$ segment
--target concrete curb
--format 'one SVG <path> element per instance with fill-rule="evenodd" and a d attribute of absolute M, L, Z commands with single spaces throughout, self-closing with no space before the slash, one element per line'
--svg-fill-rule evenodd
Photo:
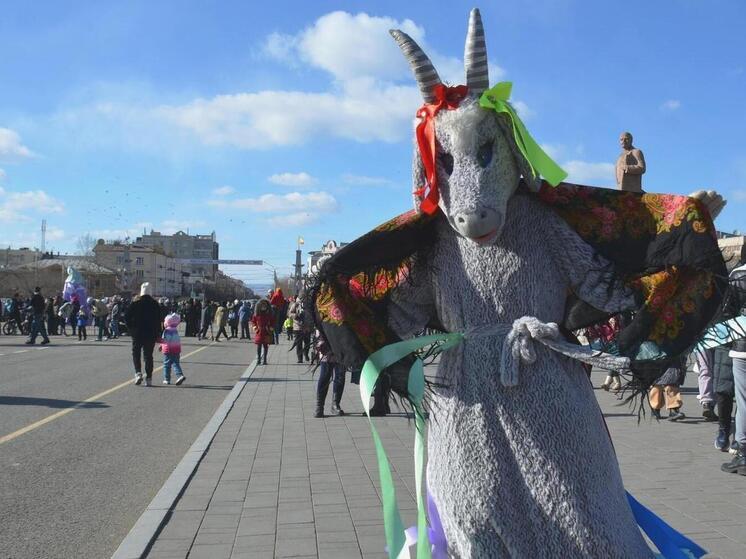
<path fill-rule="evenodd" d="M 160 530 L 168 514 L 187 485 L 198 465 L 208 449 L 214 437 L 258 365 L 255 359 L 247 368 L 190 448 L 114 553 L 111 559 L 140 559 Z"/>

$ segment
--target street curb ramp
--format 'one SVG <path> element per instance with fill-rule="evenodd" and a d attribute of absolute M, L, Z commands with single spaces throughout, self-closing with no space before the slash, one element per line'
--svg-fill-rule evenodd
<path fill-rule="evenodd" d="M 141 559 L 149 550 L 152 543 L 165 525 L 174 506 L 188 484 L 202 459 L 207 452 L 213 439 L 256 369 L 256 358 L 247 368 L 195 441 L 114 553 L 111 559 Z"/>

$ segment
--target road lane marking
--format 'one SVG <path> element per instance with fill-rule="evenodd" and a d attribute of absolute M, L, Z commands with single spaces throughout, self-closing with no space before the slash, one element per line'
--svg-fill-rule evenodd
<path fill-rule="evenodd" d="M 26 349 L 22 350 L 18 350 L 11 353 L 16 354 L 24 353 L 28 351 L 29 350 Z"/>
<path fill-rule="evenodd" d="M 133 384 L 133 380 L 131 379 L 97 394 L 70 407 L 50 415 L 40 420 L 30 424 L 16 431 L 0 437 L 0 445 L 19 437 L 24 434 L 34 430 L 63 416 L 81 407 L 85 404 L 96 401 L 120 389 Z M 214 345 L 215 341 L 209 345 L 203 346 L 183 356 L 182 359 L 184 359 Z M 163 370 L 162 365 L 154 369 L 154 373 Z"/>

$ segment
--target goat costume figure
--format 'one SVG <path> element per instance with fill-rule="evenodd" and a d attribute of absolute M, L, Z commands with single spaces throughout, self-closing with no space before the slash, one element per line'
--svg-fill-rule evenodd
<path fill-rule="evenodd" d="M 427 484 L 439 512 L 451 557 L 572 557 L 639 558 L 653 556 L 640 533 L 627 500 L 614 451 L 590 382 L 562 333 L 595 323 L 620 312 L 635 311 L 635 318 L 615 341 L 613 350 L 629 375 L 631 388 L 638 391 L 648 387 L 668 361 L 690 348 L 718 308 L 725 268 L 714 238 L 712 222 L 704 203 L 689 197 L 627 193 L 567 184 L 552 187 L 538 176 L 555 172 L 535 152 L 498 91 L 488 90 L 486 47 L 478 10 L 471 13 L 465 54 L 467 86 L 445 88 L 426 54 L 404 32 L 391 32 L 412 66 L 426 104 L 420 109 L 414 163 L 415 210 L 394 219 L 341 249 L 326 263 L 310 289 L 316 322 L 338 359 L 351 369 L 360 369 L 367 356 L 387 344 L 414 336 L 426 328 L 465 334 L 460 344 L 443 352 L 428 394 L 433 420 L 429 422 Z M 408 399 L 410 356 L 383 371 L 393 392 Z M 705 195 L 705 201 L 722 206 L 722 199 Z"/>

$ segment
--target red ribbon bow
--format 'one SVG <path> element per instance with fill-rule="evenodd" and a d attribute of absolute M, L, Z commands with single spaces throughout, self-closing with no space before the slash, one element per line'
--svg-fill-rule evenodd
<path fill-rule="evenodd" d="M 463 85 L 452 87 L 448 87 L 442 84 L 438 84 L 432 89 L 436 99 L 433 104 L 424 104 L 417 112 L 417 117 L 421 119 L 416 129 L 416 135 L 420 156 L 424 166 L 426 184 L 414 192 L 421 198 L 420 209 L 428 215 L 435 213 L 438 208 L 439 195 L 436 162 L 436 156 L 435 117 L 441 109 L 452 110 L 458 108 L 460 103 L 466 96 L 468 92 L 468 87 Z"/>

